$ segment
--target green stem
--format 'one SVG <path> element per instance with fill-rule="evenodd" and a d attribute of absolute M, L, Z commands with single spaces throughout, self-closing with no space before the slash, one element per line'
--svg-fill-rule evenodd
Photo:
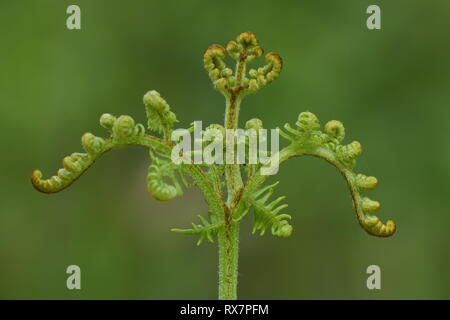
<path fill-rule="evenodd" d="M 237 299 L 237 291 L 238 259 L 239 229 L 239 223 L 233 222 L 222 228 L 218 235 L 219 247 L 219 300 L 233 300 Z"/>
<path fill-rule="evenodd" d="M 239 224 L 232 220 L 234 211 L 230 210 L 225 210 L 224 215 L 224 226 L 218 234 L 219 250 L 219 299 L 224 300 L 232 300 L 237 299 L 237 282 L 238 260 Z M 225 164 L 225 176 L 227 184 L 227 188 L 228 196 L 227 203 L 228 209 L 238 194 L 238 190 L 243 186 L 239 165 L 235 164 Z M 225 122 L 225 128 L 230 129 L 237 129 L 239 106 L 240 101 L 233 95 L 227 102 Z"/>
<path fill-rule="evenodd" d="M 233 222 L 234 210 L 229 210 L 243 185 L 240 169 L 238 164 L 225 164 L 225 176 L 227 187 L 227 209 L 224 213 L 224 226 L 218 234 L 219 250 L 219 299 L 224 300 L 232 300 L 237 299 L 238 258 L 239 230 L 239 222 Z M 234 90 L 230 90 L 229 95 L 226 100 L 225 125 L 225 129 L 237 129 L 239 112 L 241 99 L 238 92 Z M 245 72 L 245 63 L 239 62 L 236 69 L 237 87 L 239 87 Z M 227 145 L 234 145 L 235 136 L 226 136 Z"/>
<path fill-rule="evenodd" d="M 228 202 L 231 202 L 242 185 L 242 179 L 239 166 L 238 164 L 225 164 L 225 174 L 227 182 Z M 227 98 L 226 108 L 225 123 L 225 129 L 236 129 L 238 125 L 238 118 L 240 106 L 240 98 L 233 93 L 232 93 L 230 98 Z M 226 136 L 226 145 L 234 145 L 234 136 L 228 136 L 228 133 Z"/>

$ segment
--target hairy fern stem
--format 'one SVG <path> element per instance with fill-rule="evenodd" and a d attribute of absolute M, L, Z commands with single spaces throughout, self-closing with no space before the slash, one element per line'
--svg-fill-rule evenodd
<path fill-rule="evenodd" d="M 218 232 L 219 252 L 219 299 L 224 300 L 230 300 L 237 299 L 237 282 L 239 246 L 239 223 L 233 222 L 233 217 L 236 211 L 232 209 L 225 211 L 224 218 L 224 227 Z M 239 190 L 243 185 L 240 168 L 238 164 L 225 164 L 225 177 L 228 196 L 227 203 L 229 209 L 238 195 Z M 237 129 L 240 105 L 241 99 L 232 91 L 229 97 L 226 98 L 225 129 Z M 235 137 L 227 134 L 226 139 L 227 146 L 230 144 L 234 146 Z M 236 72 L 236 79 L 242 78 L 243 68 L 238 65 Z"/>
<path fill-rule="evenodd" d="M 219 231 L 218 235 L 219 257 L 219 299 L 224 300 L 233 300 L 237 299 L 238 268 L 239 242 L 239 223 L 231 222 Z"/>

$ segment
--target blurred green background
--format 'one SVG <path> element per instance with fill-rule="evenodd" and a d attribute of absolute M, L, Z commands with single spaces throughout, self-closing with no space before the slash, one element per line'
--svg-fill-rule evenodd
<path fill-rule="evenodd" d="M 281 77 L 268 87 L 244 101 L 240 124 L 252 117 L 262 118 L 267 128 L 295 122 L 298 113 L 309 109 L 323 121 L 341 119 L 347 130 L 347 141 L 359 140 L 365 148 L 356 170 L 379 178 L 381 186 L 367 194 L 383 204 L 378 216 L 384 221 L 391 218 L 399 224 L 396 236 L 384 240 L 367 235 L 357 224 L 345 182 L 334 168 L 317 159 L 301 158 L 287 162 L 280 170 L 277 194 L 287 196 L 295 233 L 288 239 L 250 235 L 252 218 L 245 222 L 241 231 L 239 298 L 247 299 L 412 299 L 450 298 L 450 193 L 449 104 L 450 2 L 441 0 L 421 1 L 195 1 L 0 1 L 0 43 L 1 165 L 2 175 L 0 211 L 0 299 L 36 298 L 215 299 L 217 287 L 217 249 L 214 243 L 195 247 L 196 238 L 169 232 L 170 227 L 186 227 L 207 209 L 201 194 L 195 189 L 187 190 L 185 196 L 168 203 L 157 202 L 146 193 L 147 150 L 136 147 L 121 149 L 107 154 L 70 188 L 56 195 L 39 194 L 28 181 L 32 170 L 40 167 L 46 177 L 56 173 L 64 156 L 81 149 L 79 137 L 86 131 L 105 136 L 97 121 L 102 113 L 129 114 L 142 123 L 146 120 L 141 98 L 147 90 L 156 89 L 166 98 L 185 128 L 193 120 L 203 120 L 205 124 L 222 122 L 225 107 L 221 95 L 213 90 L 202 64 L 203 51 L 212 43 L 224 44 L 243 31 L 254 31 L 266 51 L 277 51 L 285 62 Z M 82 31 L 68 31 L 65 26 L 67 6 L 74 3 L 82 8 Z M 382 9 L 382 30 L 371 31 L 366 28 L 366 7 L 377 3 Z M 82 291 L 69 291 L 66 287 L 66 268 L 73 263 L 82 269 Z M 371 291 L 366 288 L 366 267 L 374 263 L 382 267 L 382 289 Z"/>

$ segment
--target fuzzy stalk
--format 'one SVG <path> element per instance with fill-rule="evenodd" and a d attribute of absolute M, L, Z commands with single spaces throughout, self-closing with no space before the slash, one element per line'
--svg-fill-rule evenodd
<path fill-rule="evenodd" d="M 238 164 L 226 164 L 225 169 L 225 173 L 227 184 L 228 202 L 231 202 L 234 198 L 239 189 L 243 184 L 239 166 Z M 233 92 L 230 97 L 231 98 L 227 98 L 226 106 L 225 125 L 225 129 L 237 129 L 239 112 L 241 99 L 236 95 Z M 234 136 L 230 137 L 227 133 L 226 139 L 227 146 L 232 144 L 234 149 Z"/>
<path fill-rule="evenodd" d="M 218 234 L 219 252 L 219 299 L 224 300 L 233 300 L 237 299 L 238 257 L 239 231 L 239 223 L 232 220 L 234 211 L 230 210 L 225 210 L 224 219 L 224 226 Z M 229 209 L 235 200 L 239 190 L 243 185 L 240 169 L 238 164 L 226 164 L 225 169 L 225 175 L 228 195 L 227 200 L 227 206 Z M 226 100 L 225 129 L 237 129 L 240 105 L 241 99 L 237 93 L 232 91 Z M 243 72 L 245 72 L 245 65 L 238 63 L 236 71 L 238 83 L 241 81 Z M 230 144 L 234 145 L 234 136 L 226 136 L 227 145 Z"/>
<path fill-rule="evenodd" d="M 233 300 L 237 299 L 238 256 L 239 232 L 239 223 L 232 222 L 223 228 L 218 234 L 219 250 L 219 300 Z"/>

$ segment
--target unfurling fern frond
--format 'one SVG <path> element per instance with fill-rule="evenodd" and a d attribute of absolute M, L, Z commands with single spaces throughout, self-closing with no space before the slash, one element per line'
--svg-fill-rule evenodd
<path fill-rule="evenodd" d="M 228 87 L 233 85 L 236 80 L 233 74 L 232 69 L 228 68 L 223 60 L 224 60 L 228 52 L 220 45 L 216 44 L 210 46 L 205 52 L 203 59 L 204 65 L 205 70 L 208 71 L 208 74 L 215 88 L 225 94 Z"/>
<path fill-rule="evenodd" d="M 358 220 L 361 226 L 370 234 L 381 237 L 388 237 L 394 234 L 396 230 L 396 223 L 392 220 L 388 220 L 385 225 L 378 217 L 371 214 L 371 212 L 376 211 L 380 209 L 380 203 L 362 195 L 363 189 L 371 189 L 376 187 L 379 181 L 374 177 L 361 174 L 356 174 L 350 171 L 346 171 L 345 176 L 351 192 L 354 206 Z"/>
<path fill-rule="evenodd" d="M 289 205 L 285 204 L 277 205 L 286 198 L 284 196 L 280 197 L 268 203 L 269 198 L 273 195 L 274 188 L 278 183 L 277 181 L 276 183 L 265 187 L 257 191 L 253 195 L 246 198 L 247 202 L 253 206 L 255 219 L 252 232 L 260 231 L 260 235 L 264 235 L 267 228 L 271 226 L 271 231 L 273 235 L 284 237 L 290 236 L 292 232 L 292 226 L 288 223 L 287 219 L 291 219 L 291 216 L 287 214 L 280 214 L 278 213 Z"/>
<path fill-rule="evenodd" d="M 174 176 L 174 172 L 165 172 L 161 167 L 154 165 L 150 165 L 148 169 L 147 184 L 149 193 L 156 199 L 162 201 L 168 201 L 174 198 L 183 194 L 181 187 Z M 172 184 L 166 183 L 163 179 L 167 177 L 174 183 Z"/>
<path fill-rule="evenodd" d="M 199 237 L 198 242 L 197 240 L 197 245 L 200 245 L 206 238 L 210 243 L 214 242 L 214 236 L 218 233 L 219 229 L 223 227 L 224 223 L 223 220 L 218 219 L 217 215 L 214 214 L 210 211 L 208 214 L 210 221 L 200 215 L 197 216 L 201 222 L 201 224 L 192 223 L 192 229 L 176 229 L 178 228 L 171 229 L 171 231 L 183 234 L 198 235 Z"/>
<path fill-rule="evenodd" d="M 111 149 L 114 145 L 111 139 L 104 140 L 103 138 L 97 137 L 89 133 L 87 133 L 82 136 L 81 142 L 83 147 L 87 153 L 73 153 L 63 159 L 63 168 L 59 169 L 56 175 L 48 179 L 42 179 L 42 173 L 39 169 L 32 172 L 31 181 L 34 188 L 43 193 L 56 193 L 68 187 L 86 171 L 102 154 Z"/>
<path fill-rule="evenodd" d="M 68 187 L 77 179 L 93 164 L 100 154 L 100 153 L 95 154 L 81 153 L 72 153 L 71 155 L 64 158 L 63 161 L 63 168 L 59 169 L 56 175 L 48 179 L 42 179 L 42 173 L 39 169 L 32 172 L 31 181 L 34 188 L 43 193 L 56 193 Z M 107 146 L 109 150 L 111 146 Z"/>
<path fill-rule="evenodd" d="M 282 60 L 280 56 L 273 52 L 269 52 L 265 57 L 266 65 L 257 69 L 253 69 L 249 70 L 249 77 L 250 79 L 248 83 L 248 93 L 253 93 L 266 86 L 276 79 L 279 75 L 282 69 Z"/>
<path fill-rule="evenodd" d="M 382 223 L 379 218 L 371 214 L 372 211 L 377 211 L 380 207 L 380 203 L 363 196 L 362 193 L 363 189 L 370 189 L 375 188 L 378 182 L 376 178 L 354 173 L 353 169 L 356 163 L 356 158 L 362 154 L 362 145 L 357 141 L 344 145 L 341 144 L 345 136 L 345 129 L 343 125 L 340 121 L 334 120 L 329 121 L 324 127 L 324 133 L 320 129 L 320 123 L 316 116 L 310 112 L 302 112 L 298 117 L 295 130 L 288 123 L 284 127 L 288 133 L 279 130 L 280 135 L 290 141 L 291 145 L 286 148 L 286 158 L 304 155 L 311 155 L 324 159 L 336 167 L 342 174 L 345 178 L 350 189 L 357 218 L 360 224 L 369 234 L 381 237 L 387 237 L 393 235 L 397 229 L 394 221 L 388 220 L 386 224 Z"/>
<path fill-rule="evenodd" d="M 150 151 L 150 155 L 152 162 L 148 169 L 147 182 L 148 192 L 156 199 L 162 201 L 168 201 L 174 199 L 175 197 L 184 195 L 180 184 L 177 179 L 176 174 L 178 172 L 183 183 L 186 184 L 182 170 L 179 165 L 175 164 L 169 160 L 164 160 L 155 156 L 154 152 Z M 165 180 L 169 180 L 170 184 Z"/>
<path fill-rule="evenodd" d="M 245 65 L 259 58 L 263 55 L 264 51 L 258 44 L 258 40 L 254 34 L 250 32 L 243 32 L 237 36 L 236 41 L 230 41 L 226 46 L 226 50 L 222 45 L 215 44 L 209 47 L 204 54 L 204 65 L 215 88 L 221 92 L 226 96 L 237 94 L 245 95 L 254 93 L 263 88 L 273 81 L 279 76 L 282 69 L 282 59 L 277 53 L 271 52 L 265 56 L 265 65 L 256 69 L 250 69 L 247 74 Z M 234 74 L 232 69 L 227 67 L 224 61 L 228 53 L 237 62 L 236 66 L 236 70 Z"/>
<path fill-rule="evenodd" d="M 174 123 L 178 122 L 176 116 L 170 109 L 169 105 L 160 95 L 157 91 L 151 90 L 145 94 L 143 100 L 146 110 L 148 121 L 148 128 L 153 131 L 163 133 L 166 140 L 170 140 L 170 134 L 172 130 Z"/>
<path fill-rule="evenodd" d="M 100 119 L 100 125 L 111 131 L 111 137 L 107 139 L 97 137 L 90 133 L 86 133 L 82 136 L 81 141 L 82 146 L 86 153 L 73 153 L 63 159 L 63 168 L 59 169 L 57 174 L 48 179 L 42 179 L 42 172 L 39 170 L 33 170 L 31 178 L 32 185 L 39 191 L 45 193 L 56 193 L 68 187 L 86 171 L 101 155 L 115 147 L 128 144 L 139 144 L 144 137 L 145 133 L 145 128 L 140 124 L 135 124 L 134 119 L 129 116 L 123 115 L 117 118 L 109 114 L 103 114 Z"/>

